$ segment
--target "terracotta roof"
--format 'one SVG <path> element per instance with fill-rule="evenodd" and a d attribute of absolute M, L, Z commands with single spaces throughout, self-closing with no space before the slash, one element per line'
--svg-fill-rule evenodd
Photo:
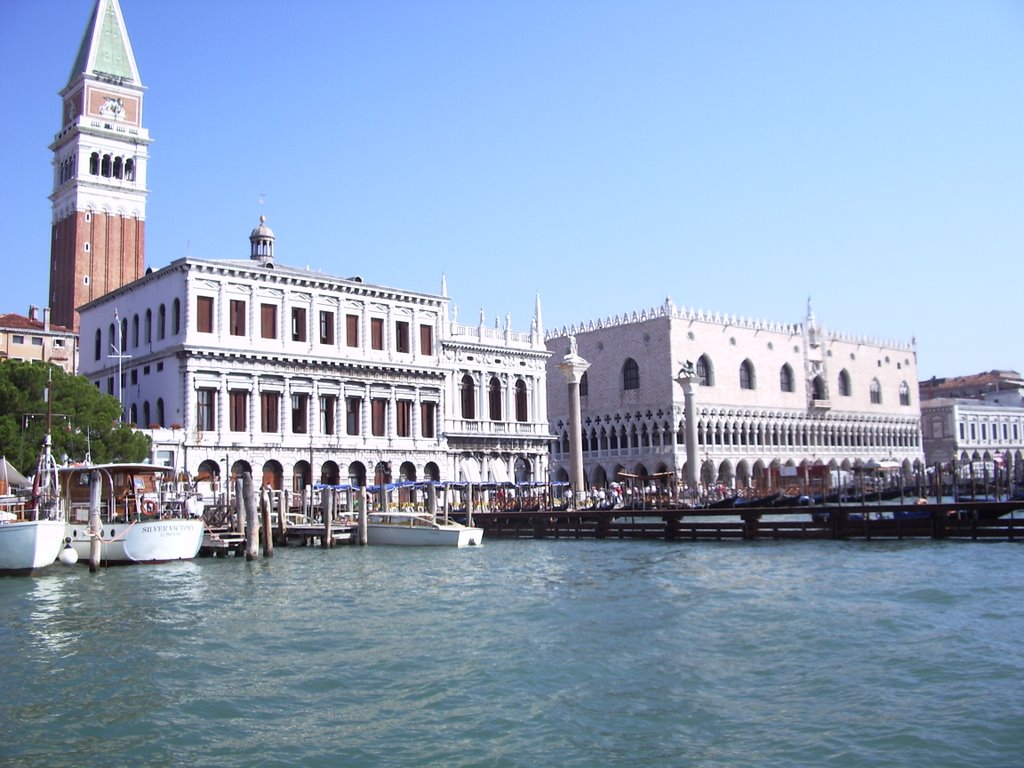
<path fill-rule="evenodd" d="M 51 323 L 49 329 L 45 329 L 43 321 L 33 319 L 14 313 L 7 313 L 5 314 L 0 314 L 0 329 L 9 330 L 18 330 L 55 333 L 74 334 L 71 329 Z"/>

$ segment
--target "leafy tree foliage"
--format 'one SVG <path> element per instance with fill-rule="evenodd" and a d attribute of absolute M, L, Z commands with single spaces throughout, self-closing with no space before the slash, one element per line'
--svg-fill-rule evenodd
<path fill-rule="evenodd" d="M 103 394 L 85 378 L 67 374 L 59 367 L 19 361 L 0 362 L 0 454 L 26 475 L 33 473 L 46 430 L 47 405 L 45 400 L 48 380 L 51 376 L 53 454 L 59 462 L 64 460 L 79 461 L 90 457 L 94 462 L 139 461 L 149 458 L 151 441 L 148 436 L 125 424 L 118 424 L 120 405 L 116 398 Z"/>

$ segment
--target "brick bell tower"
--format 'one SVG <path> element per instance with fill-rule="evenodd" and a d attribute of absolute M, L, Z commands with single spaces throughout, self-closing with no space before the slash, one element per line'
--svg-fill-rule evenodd
<path fill-rule="evenodd" d="M 54 175 L 52 206 L 51 261 L 49 300 L 52 323 L 78 330 L 79 320 L 76 308 L 142 276 L 144 267 L 145 208 L 147 196 L 146 175 L 150 137 L 142 124 L 143 88 L 118 0 L 97 0 L 67 84 L 60 93 L 62 101 L 61 127 L 52 144 Z"/>

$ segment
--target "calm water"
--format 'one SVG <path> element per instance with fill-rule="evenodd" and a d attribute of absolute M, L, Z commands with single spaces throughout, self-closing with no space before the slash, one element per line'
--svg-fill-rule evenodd
<path fill-rule="evenodd" d="M 272 560 L 227 559 L 90 572 L 81 566 L 37 578 L 0 578 L 4 690 L 0 701 L 0 765 L 409 766 L 1010 766 L 1024 763 L 1024 608 L 1020 588 L 1024 548 L 1010 543 L 688 543 L 593 541 L 491 541 L 483 547 L 458 551 L 396 548 L 279 549 Z"/>

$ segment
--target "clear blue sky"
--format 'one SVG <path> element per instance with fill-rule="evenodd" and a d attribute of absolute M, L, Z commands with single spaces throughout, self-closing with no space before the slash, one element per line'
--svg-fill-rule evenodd
<path fill-rule="evenodd" d="M 263 212 L 277 235 L 277 260 L 392 286 L 437 293 L 444 272 L 461 321 L 511 315 L 515 329 L 527 329 L 539 291 L 547 329 L 660 305 L 668 295 L 678 305 L 782 322 L 801 321 L 810 296 L 820 323 L 835 331 L 917 343 L 920 378 L 1024 367 L 1020 340 L 1024 275 L 1024 3 L 992 0 L 764 1 L 445 0 L 121 1 L 146 93 L 144 121 L 152 136 L 147 217 L 147 265 L 159 267 L 181 256 L 246 258 L 249 232 Z M 52 170 L 48 145 L 59 127 L 60 100 L 93 0 L 3 0 L 0 4 L 0 66 L 8 78 L 0 198 L 6 236 L 0 312 L 46 304 Z"/>

